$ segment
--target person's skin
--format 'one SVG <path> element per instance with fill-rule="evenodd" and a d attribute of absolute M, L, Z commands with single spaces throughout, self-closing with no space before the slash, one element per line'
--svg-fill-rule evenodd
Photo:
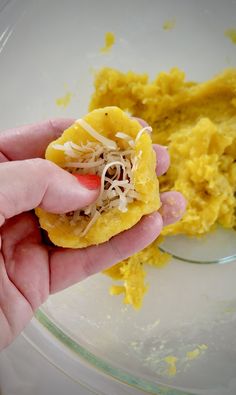
<path fill-rule="evenodd" d="M 107 242 L 100 245 L 76 250 L 59 248 L 44 243 L 41 230 L 33 209 L 39 206 L 48 211 L 55 213 L 64 213 L 84 207 L 94 201 L 99 193 L 99 187 L 95 189 L 87 189 L 73 176 L 49 161 L 43 159 L 46 147 L 51 141 L 56 139 L 74 121 L 61 119 L 17 128 L 0 133 L 0 276 L 0 350 L 10 344 L 30 320 L 34 312 L 47 298 L 51 294 L 59 291 L 91 275 L 109 267 L 142 249 L 156 239 L 164 225 L 177 221 L 182 215 L 185 209 L 185 200 L 179 192 L 169 192 L 162 195 L 163 204 L 160 211 L 144 217 L 132 228 L 117 235 Z M 157 154 L 157 174 L 161 175 L 166 171 L 169 165 L 169 157 L 165 148 L 155 145 L 154 149 Z"/>

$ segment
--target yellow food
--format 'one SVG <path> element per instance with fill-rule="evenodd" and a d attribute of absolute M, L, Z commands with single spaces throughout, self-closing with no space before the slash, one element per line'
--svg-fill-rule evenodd
<path fill-rule="evenodd" d="M 186 354 L 186 358 L 189 360 L 193 360 L 197 358 L 204 352 L 208 349 L 208 346 L 204 344 L 200 344 L 202 345 L 198 345 L 197 348 L 193 349 L 192 351 L 188 351 Z"/>
<path fill-rule="evenodd" d="M 212 231 L 218 223 L 227 228 L 234 228 L 236 224 L 236 79 L 236 69 L 228 69 L 210 81 L 199 83 L 186 81 L 184 73 L 175 67 L 168 73 L 161 72 L 152 83 L 148 80 L 148 74 L 123 73 L 109 68 L 105 68 L 96 74 L 95 85 L 95 91 L 90 104 L 90 109 L 111 105 L 116 105 L 136 116 L 143 118 L 153 127 L 152 142 L 168 146 L 171 159 L 171 166 L 167 173 L 160 178 L 160 191 L 176 190 L 182 192 L 188 203 L 187 210 L 182 220 L 163 229 L 162 235 L 180 234 L 197 236 Z M 150 261 L 158 262 L 160 252 L 151 246 L 135 258 L 136 276 L 136 289 L 126 286 L 129 280 L 127 272 L 134 257 L 118 264 L 119 270 L 115 279 L 125 281 L 123 288 L 119 288 L 125 295 L 125 302 L 135 305 L 136 294 L 143 295 L 146 288 L 144 281 L 145 275 L 142 265 L 145 254 L 149 255 Z M 105 272 L 113 277 L 113 267 Z M 130 279 L 133 281 L 135 274 L 132 270 Z M 167 260 L 166 256 L 161 259 Z"/>
<path fill-rule="evenodd" d="M 57 99 L 56 100 L 56 105 L 62 107 L 66 108 L 70 103 L 73 95 L 71 92 L 67 92 L 65 95 Z"/>
<path fill-rule="evenodd" d="M 175 376 L 177 371 L 176 364 L 178 360 L 178 358 L 172 355 L 170 355 L 166 357 L 165 356 L 164 360 L 167 364 L 168 365 L 167 374 L 170 376 Z"/>
<path fill-rule="evenodd" d="M 123 283 L 123 285 L 112 285 L 110 289 L 110 295 L 117 295 L 124 294 L 124 303 L 132 305 L 134 308 L 139 309 L 142 305 L 143 298 L 149 287 L 145 284 L 145 280 L 146 274 L 143 265 L 147 264 L 158 267 L 164 267 L 169 260 L 170 256 L 166 253 L 163 252 L 158 249 L 158 245 L 161 240 L 159 237 L 158 242 L 156 241 L 149 246 L 143 250 L 135 254 L 131 257 L 123 261 L 104 271 L 105 274 L 109 275 L 112 279 L 117 280 L 121 280 Z"/>
<path fill-rule="evenodd" d="M 236 29 L 229 29 L 225 31 L 225 36 L 229 38 L 232 42 L 234 44 L 236 44 Z"/>
<path fill-rule="evenodd" d="M 106 53 L 110 51 L 113 46 L 115 42 L 115 37 L 114 33 L 110 32 L 106 32 L 105 37 L 105 43 L 104 47 L 102 47 L 100 51 L 103 53 Z"/>
<path fill-rule="evenodd" d="M 48 146 L 46 153 L 46 158 L 69 171 L 83 174 L 88 172 L 87 165 L 91 165 L 91 161 L 87 161 L 86 157 L 89 153 L 87 148 L 89 143 L 89 151 L 93 148 L 100 151 L 97 162 L 103 162 L 99 167 L 100 175 L 108 177 L 106 170 L 107 165 L 101 155 L 122 155 L 126 160 L 130 157 L 131 170 L 123 169 L 123 176 L 127 170 L 129 180 L 125 179 L 122 185 L 124 190 L 132 185 L 135 190 L 131 192 L 135 198 L 129 198 L 129 189 L 125 197 L 121 189 L 120 196 L 128 202 L 122 206 L 110 206 L 105 210 L 94 207 L 88 207 L 81 211 L 66 215 L 61 215 L 49 213 L 39 208 L 35 211 L 39 218 L 41 227 L 47 231 L 51 241 L 58 246 L 74 248 L 80 248 L 105 242 L 115 235 L 131 227 L 139 221 L 143 215 L 156 211 L 160 206 L 158 181 L 155 173 L 156 161 L 150 137 L 144 129 L 140 135 L 141 126 L 137 121 L 132 119 L 117 107 L 108 107 L 88 113 L 82 120 L 78 120 L 64 132 L 62 136 Z M 89 168 L 89 174 L 97 174 L 95 165 Z M 115 173 L 117 161 L 108 163 Z M 104 183 L 104 194 L 106 184 L 108 189 L 112 184 L 111 179 Z M 65 144 L 70 144 L 69 151 L 65 151 Z M 85 128 L 94 129 L 91 133 Z M 110 144 L 110 148 L 102 145 Z M 117 204 L 123 203 L 120 199 Z M 108 200 L 109 204 L 115 203 Z M 115 186 L 111 191 L 115 192 Z M 97 138 L 101 140 L 97 143 Z M 129 137 L 128 141 L 125 137 Z"/>
<path fill-rule="evenodd" d="M 163 28 L 166 32 L 167 31 L 173 30 L 176 24 L 176 22 L 175 18 L 167 20 L 163 23 Z"/>

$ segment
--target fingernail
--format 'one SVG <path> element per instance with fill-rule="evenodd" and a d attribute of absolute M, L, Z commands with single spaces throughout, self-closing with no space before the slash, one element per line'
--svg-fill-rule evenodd
<path fill-rule="evenodd" d="M 90 190 L 94 190 L 99 188 L 101 185 L 101 177 L 97 175 L 91 174 L 72 174 L 76 177 L 80 184 Z"/>

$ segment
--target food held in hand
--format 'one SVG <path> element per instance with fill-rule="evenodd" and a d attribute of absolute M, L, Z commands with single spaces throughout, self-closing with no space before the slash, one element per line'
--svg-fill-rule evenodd
<path fill-rule="evenodd" d="M 98 199 L 92 204 L 80 210 L 61 215 L 49 213 L 39 208 L 35 211 L 39 218 L 41 227 L 46 230 L 51 241 L 58 246 L 74 248 L 80 248 L 105 242 L 115 235 L 133 226 L 140 220 L 142 216 L 156 211 L 160 206 L 158 181 L 155 173 L 156 163 L 156 156 L 153 150 L 150 134 L 151 127 L 142 127 L 137 120 L 131 118 L 124 112 L 116 107 L 107 107 L 93 111 L 77 121 L 63 133 L 61 137 L 49 145 L 46 152 L 46 159 L 50 160 L 77 177 L 78 179 L 89 174 L 90 178 L 96 176 L 101 178 L 101 187 Z"/>

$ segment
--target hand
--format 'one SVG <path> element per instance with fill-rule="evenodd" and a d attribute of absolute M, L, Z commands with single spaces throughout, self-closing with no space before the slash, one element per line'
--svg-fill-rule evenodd
<path fill-rule="evenodd" d="M 49 161 L 43 159 L 46 147 L 51 141 L 56 139 L 74 121 L 61 119 L 27 126 L 0 133 L 0 252 L 0 350 L 8 345 L 21 331 L 30 320 L 34 312 L 47 298 L 50 294 L 61 290 L 126 258 L 150 244 L 159 234 L 163 226 L 179 219 L 185 210 L 185 200 L 179 192 L 171 192 L 163 194 L 162 215 L 157 213 L 144 217 L 137 225 L 125 232 L 119 234 L 106 243 L 96 246 L 92 246 L 85 249 L 73 250 L 47 246 L 43 241 L 37 218 L 31 210 L 38 206 L 55 213 L 63 213 L 84 207 L 96 199 L 99 193 L 99 189 L 87 189 L 82 185 L 70 174 Z M 155 144 L 154 148 L 157 154 L 157 175 L 163 174 L 169 166 L 169 157 L 165 148 Z"/>

